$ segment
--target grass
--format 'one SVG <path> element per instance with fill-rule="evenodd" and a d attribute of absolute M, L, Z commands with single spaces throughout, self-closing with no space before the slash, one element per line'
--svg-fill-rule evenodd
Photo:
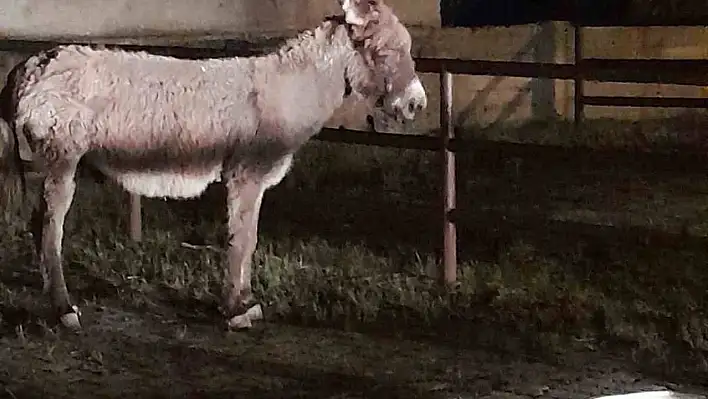
<path fill-rule="evenodd" d="M 445 338 L 456 345 L 488 345 L 514 353 L 556 354 L 582 347 L 592 350 L 621 343 L 643 365 L 702 376 L 708 371 L 708 293 L 707 244 L 708 203 L 700 195 L 708 190 L 706 174 L 632 170 L 632 160 L 583 163 L 549 161 L 536 154 L 484 164 L 473 157 L 458 156 L 461 187 L 458 202 L 466 211 L 459 225 L 460 245 L 459 285 L 445 290 L 425 274 L 437 265 L 439 167 L 434 154 L 411 151 L 311 143 L 299 154 L 294 171 L 265 197 L 253 285 L 270 319 L 291 324 Z M 128 308 L 149 313 L 170 311 L 182 319 L 213 323 L 220 321 L 216 311 L 222 280 L 224 216 L 222 187 L 214 186 L 201 199 L 189 201 L 144 200 L 145 230 L 142 244 L 130 243 L 123 226 L 126 215 L 125 195 L 115 187 L 82 179 L 67 224 L 64 259 L 71 294 L 82 303 L 117 302 Z M 39 274 L 26 266 L 30 261 L 31 238 L 24 234 L 6 234 L 1 237 L 0 263 L 6 266 L 0 284 L 4 336 L 21 336 L 38 312 Z M 605 147 L 610 136 L 623 148 L 663 148 L 697 144 L 684 139 L 689 136 L 641 133 L 642 145 L 636 145 L 637 128 L 613 127 L 603 121 L 589 127 L 585 142 L 568 143 L 568 125 L 531 126 L 498 134 L 506 140 Z M 1 231 L 23 231 L 22 222 L 15 221 Z"/>

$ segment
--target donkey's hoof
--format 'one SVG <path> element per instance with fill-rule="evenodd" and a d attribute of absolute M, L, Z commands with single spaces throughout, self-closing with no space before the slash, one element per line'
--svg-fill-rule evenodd
<path fill-rule="evenodd" d="M 249 329 L 253 326 L 251 320 L 245 312 L 244 314 L 235 316 L 227 321 L 227 326 L 229 330 L 238 330 Z"/>
<path fill-rule="evenodd" d="M 263 320 L 263 314 L 262 307 L 260 304 L 256 304 L 251 307 L 243 314 L 234 316 L 228 320 L 227 325 L 229 330 L 237 330 L 248 329 L 252 327 L 252 322 L 254 321 Z"/>
<path fill-rule="evenodd" d="M 75 305 L 71 307 L 73 311 L 65 314 L 60 317 L 60 321 L 63 326 L 72 331 L 79 331 L 82 329 L 79 318 L 81 314 L 79 308 Z"/>

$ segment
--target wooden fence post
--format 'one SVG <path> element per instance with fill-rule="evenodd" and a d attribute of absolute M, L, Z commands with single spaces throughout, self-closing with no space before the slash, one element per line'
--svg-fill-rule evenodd
<path fill-rule="evenodd" d="M 440 133 L 441 145 L 441 153 L 443 168 L 443 215 L 443 270 L 442 277 L 445 284 L 454 285 L 457 279 L 457 240 L 456 227 L 451 213 L 456 209 L 456 188 L 455 155 L 450 148 L 450 141 L 455 137 L 455 130 L 453 124 L 453 81 L 451 73 L 444 70 L 440 73 L 440 119 L 441 129 Z"/>
<path fill-rule="evenodd" d="M 574 91 L 574 123 L 576 128 L 580 127 L 583 121 L 584 117 L 584 77 L 581 69 L 583 57 L 582 46 L 582 26 L 577 23 L 573 24 L 574 29 L 574 62 L 575 66 Z"/>
<path fill-rule="evenodd" d="M 140 196 L 129 192 L 130 211 L 129 220 L 129 234 L 131 239 L 136 242 L 140 242 L 142 238 L 141 198 Z"/>

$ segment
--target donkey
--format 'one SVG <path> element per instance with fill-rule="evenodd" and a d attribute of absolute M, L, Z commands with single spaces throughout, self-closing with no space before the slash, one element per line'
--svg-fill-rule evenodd
<path fill-rule="evenodd" d="M 73 45 L 59 46 L 31 57 L 11 71 L 7 85 L 0 95 L 1 115 L 11 129 L 15 146 L 4 158 L 4 168 L 13 184 L 12 195 L 20 193 L 17 177 L 23 178 L 16 143 L 23 134 L 46 171 L 39 202 L 31 220 L 37 255 L 45 290 L 59 323 L 70 330 L 82 330 L 79 309 L 73 306 L 66 286 L 61 261 L 64 222 L 75 192 L 75 177 L 79 161 L 93 167 L 127 191 L 147 197 L 188 198 L 199 197 L 212 182 L 223 181 L 227 190 L 228 253 L 221 309 L 229 329 L 249 328 L 248 308 L 255 303 L 251 288 L 251 264 L 257 241 L 257 227 L 263 192 L 279 183 L 290 170 L 295 151 L 322 128 L 349 94 L 372 102 L 393 120 L 408 122 L 427 106 L 427 95 L 415 70 L 409 32 L 382 0 L 339 0 L 344 15 L 326 18 L 319 26 L 298 35 L 273 52 L 262 56 L 198 60 L 187 60 L 136 52 Z"/>

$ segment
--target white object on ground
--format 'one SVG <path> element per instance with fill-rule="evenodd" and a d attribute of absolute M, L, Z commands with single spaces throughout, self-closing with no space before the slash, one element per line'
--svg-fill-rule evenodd
<path fill-rule="evenodd" d="M 263 319 L 263 313 L 261 304 L 256 304 L 251 307 L 243 314 L 232 317 L 228 322 L 228 327 L 231 329 L 243 329 L 252 327 L 252 321 L 257 321 Z"/>
<path fill-rule="evenodd" d="M 665 390 L 663 391 L 651 391 L 637 392 L 626 394 L 622 394 L 606 396 L 595 397 L 592 399 L 706 399 L 706 397 L 702 395 L 698 395 L 674 392 L 672 391 Z"/>
<path fill-rule="evenodd" d="M 66 313 L 60 317 L 60 322 L 66 327 L 74 331 L 81 330 L 81 325 L 79 319 L 81 313 L 77 305 L 72 305 L 73 312 Z"/>

